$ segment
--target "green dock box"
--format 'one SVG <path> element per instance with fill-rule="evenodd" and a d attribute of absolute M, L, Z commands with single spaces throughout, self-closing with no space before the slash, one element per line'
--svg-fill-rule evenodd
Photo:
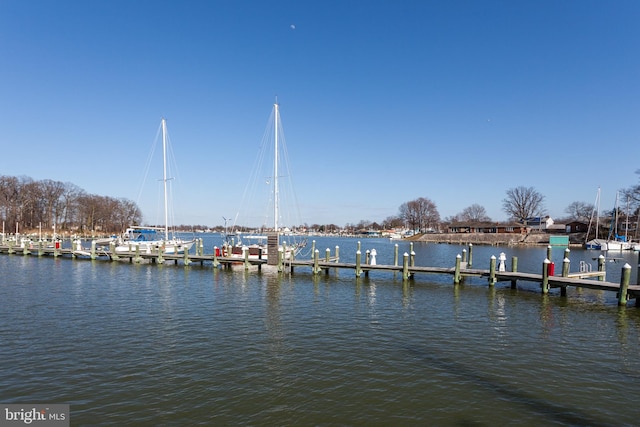
<path fill-rule="evenodd" d="M 569 236 L 550 236 L 549 240 L 549 244 L 552 246 L 561 246 L 568 247 L 569 245 Z"/>

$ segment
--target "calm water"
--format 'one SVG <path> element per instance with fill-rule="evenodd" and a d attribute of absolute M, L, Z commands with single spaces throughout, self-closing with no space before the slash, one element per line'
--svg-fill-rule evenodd
<path fill-rule="evenodd" d="M 347 270 L 315 277 L 301 268 L 293 276 L 264 272 L 214 270 L 211 266 L 139 265 L 16 255 L 0 255 L 0 403 L 70 403 L 72 425 L 316 425 L 320 426 L 431 425 L 454 426 L 637 425 L 640 390 L 640 310 L 633 307 L 617 308 L 615 295 L 570 289 L 568 298 L 560 298 L 555 290 L 543 297 L 536 284 L 520 284 L 516 291 L 501 283 L 490 289 L 484 280 L 474 279 L 454 288 L 450 276 L 419 276 L 407 285 L 388 272 L 357 280 Z M 543 248 L 518 249 L 475 246 L 474 267 L 487 268 L 490 255 L 518 256 L 520 270 L 538 272 L 547 251 Z M 460 245 L 415 245 L 417 264 L 451 266 Z M 354 256 L 356 240 L 318 238 L 317 249 L 340 247 L 342 261 Z M 394 241 L 362 240 L 362 250 L 376 248 L 378 263 L 392 262 Z M 572 250 L 572 272 L 580 260 L 592 262 L 597 253 Z M 607 263 L 609 281 L 619 280 L 620 261 Z M 622 254 L 633 267 L 634 283 L 638 254 Z M 406 242 L 398 242 L 400 253 L 410 250 Z M 211 252 L 213 237 L 207 236 L 207 252 Z M 562 249 L 553 254 L 561 264 Z"/>

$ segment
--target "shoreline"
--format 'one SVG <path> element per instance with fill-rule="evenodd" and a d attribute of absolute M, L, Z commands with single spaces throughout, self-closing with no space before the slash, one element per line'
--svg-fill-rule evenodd
<path fill-rule="evenodd" d="M 421 234 L 403 239 L 408 241 L 451 244 L 461 244 L 465 245 L 472 244 L 476 245 L 507 246 L 546 246 L 550 244 L 550 234 L 544 233 L 510 234 L 504 233 L 430 233 L 426 234 Z M 574 247 L 583 245 L 585 234 L 581 233 L 569 235 L 569 245 Z"/>

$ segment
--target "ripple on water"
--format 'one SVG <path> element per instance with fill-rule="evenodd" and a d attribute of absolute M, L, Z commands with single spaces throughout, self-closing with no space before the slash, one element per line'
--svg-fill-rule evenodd
<path fill-rule="evenodd" d="M 615 409 L 636 404 L 640 318 L 636 311 L 576 298 L 565 302 L 557 296 L 544 297 L 534 290 L 511 290 L 502 283 L 489 290 L 485 284 L 471 282 L 454 289 L 447 281 L 414 280 L 404 287 L 401 281 L 380 277 L 356 280 L 349 275 L 314 277 L 303 272 L 281 278 L 267 274 L 219 271 L 197 267 L 130 265 L 0 256 L 0 335 L 1 339 L 0 400 L 6 402 L 71 402 L 74 425 L 125 425 L 136 419 L 137 424 L 161 425 L 390 425 L 510 425 L 573 425 L 634 424 L 633 414 Z"/>

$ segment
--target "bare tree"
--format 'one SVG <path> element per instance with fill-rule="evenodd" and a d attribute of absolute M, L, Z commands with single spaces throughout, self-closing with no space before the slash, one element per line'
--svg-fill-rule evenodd
<path fill-rule="evenodd" d="M 457 214 L 445 217 L 443 220 L 444 223 L 451 223 L 460 222 L 461 220 L 460 213 Z"/>
<path fill-rule="evenodd" d="M 19 181 L 16 177 L 4 176 L 0 176 L 0 214 L 2 219 L 12 226 L 19 221 L 19 200 L 21 188 L 21 185 Z"/>
<path fill-rule="evenodd" d="M 44 195 L 41 187 L 39 183 L 28 177 L 22 177 L 22 183 L 20 193 L 20 198 L 21 222 L 28 228 L 33 228 L 37 227 L 38 223 L 42 221 L 42 208 Z"/>
<path fill-rule="evenodd" d="M 76 224 L 79 218 L 79 199 L 86 194 L 81 188 L 71 183 L 66 183 L 64 192 L 62 194 L 59 201 L 60 205 L 60 219 L 59 217 L 60 224 L 59 229 L 69 229 L 71 226 Z"/>
<path fill-rule="evenodd" d="M 541 215 L 545 213 L 543 202 L 545 197 L 532 187 L 519 186 L 506 191 L 507 196 L 503 201 L 503 210 L 512 218 L 521 222 L 523 222 L 527 219 L 537 215 Z"/>
<path fill-rule="evenodd" d="M 356 226 L 358 230 L 365 230 L 371 228 L 372 228 L 372 222 L 368 220 L 360 220 Z"/>
<path fill-rule="evenodd" d="M 627 201 L 628 199 L 630 212 L 637 216 L 640 212 L 640 184 L 638 184 L 629 187 L 621 192 Z M 640 175 L 640 169 L 635 171 L 636 174 Z"/>
<path fill-rule="evenodd" d="M 382 225 L 385 229 L 389 229 L 402 227 L 404 226 L 404 222 L 402 218 L 398 216 L 390 216 L 386 218 L 385 218 L 382 224 Z"/>
<path fill-rule="evenodd" d="M 486 214 L 486 209 L 482 206 L 478 204 L 472 204 L 456 216 L 462 221 L 477 222 L 482 222 L 489 221 L 492 219 Z"/>
<path fill-rule="evenodd" d="M 52 224 L 58 222 L 57 220 L 60 215 L 58 211 L 61 207 L 60 202 L 65 190 L 65 186 L 62 182 L 50 180 L 43 180 L 39 182 L 42 194 L 43 209 L 42 216 L 42 225 L 47 228 L 51 228 Z"/>
<path fill-rule="evenodd" d="M 55 223 L 57 230 L 76 228 L 86 231 L 123 231 L 127 225 L 140 224 L 142 217 L 141 212 L 137 205 L 129 200 L 88 194 L 75 185 L 51 180 L 35 181 L 28 177 L 14 177 L 0 176 L 0 220 L 12 225 L 18 223 L 21 229 L 34 229 L 40 226 L 50 230 Z"/>
<path fill-rule="evenodd" d="M 119 199 L 118 214 L 113 217 L 114 229 L 124 231 L 129 225 L 139 225 L 142 221 L 142 212 L 135 202 L 123 198 Z"/>
<path fill-rule="evenodd" d="M 591 219 L 592 214 L 594 210 L 594 205 L 586 202 L 575 201 L 570 204 L 565 210 L 572 220 L 587 222 Z"/>
<path fill-rule="evenodd" d="M 406 223 L 410 225 L 411 229 L 422 231 L 432 228 L 436 228 L 440 221 L 440 215 L 434 202 L 429 199 L 422 197 L 412 201 L 404 203 L 400 206 L 400 210 L 399 215 Z"/>

